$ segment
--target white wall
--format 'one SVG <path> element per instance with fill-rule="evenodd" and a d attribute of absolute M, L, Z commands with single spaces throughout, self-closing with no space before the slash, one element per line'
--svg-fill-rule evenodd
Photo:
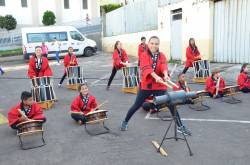
<path fill-rule="evenodd" d="M 28 6 L 27 8 L 22 8 L 21 5 L 21 0 L 5 0 L 5 6 L 0 6 L 0 15 L 4 15 L 9 14 L 13 15 L 17 20 L 18 25 L 19 24 L 30 25 L 42 25 L 42 19 L 43 15 L 46 10 L 50 10 L 54 12 L 56 16 L 57 20 L 56 20 L 58 24 L 62 23 L 86 19 L 86 14 L 88 13 L 90 18 L 95 17 L 99 17 L 100 15 L 100 10 L 99 8 L 100 4 L 100 0 L 88 0 L 88 8 L 87 10 L 82 8 L 82 0 L 71 0 L 69 1 L 70 5 L 70 9 L 64 9 L 64 0 L 27 0 Z"/>
<path fill-rule="evenodd" d="M 5 0 L 5 6 L 0 6 L 0 15 L 3 16 L 4 16 L 8 14 L 14 15 L 12 16 L 15 17 L 17 21 L 17 24 L 32 24 L 32 20 L 31 7 L 31 0 L 27 0 L 28 6 L 27 8 L 22 8 L 21 4 L 21 0 Z"/>

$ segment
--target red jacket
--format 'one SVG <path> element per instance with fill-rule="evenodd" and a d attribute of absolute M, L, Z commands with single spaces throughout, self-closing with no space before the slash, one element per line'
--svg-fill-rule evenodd
<path fill-rule="evenodd" d="M 117 48 L 113 53 L 113 67 L 115 67 L 117 69 L 122 69 L 120 68 L 124 67 L 124 65 L 120 63 L 123 62 L 124 62 L 124 63 L 129 61 L 128 58 L 128 57 L 124 49 L 121 49 L 122 53 L 121 52 L 121 57 L 120 59 L 119 55 Z"/>
<path fill-rule="evenodd" d="M 18 110 L 19 109 L 21 109 L 21 103 L 18 103 L 15 107 L 11 108 L 12 109 L 8 112 L 8 116 L 9 126 L 16 124 L 14 125 L 21 123 L 18 121 L 21 116 L 21 115 Z M 36 103 L 34 101 L 31 107 L 31 110 L 27 116 L 30 119 L 37 120 L 41 120 L 45 119 L 44 114 L 43 116 L 43 112 L 39 105 Z"/>
<path fill-rule="evenodd" d="M 82 112 L 82 107 L 83 109 L 84 104 L 83 100 L 82 100 L 80 95 L 78 95 L 73 101 L 71 105 L 71 111 L 76 112 Z M 85 115 L 91 111 L 93 109 L 97 107 L 97 105 L 96 100 L 94 96 L 90 95 L 89 98 L 86 109 L 83 111 L 84 115 Z"/>
<path fill-rule="evenodd" d="M 143 58 L 140 59 L 141 78 L 141 83 L 140 88 L 143 90 L 167 90 L 167 87 L 164 85 L 156 82 L 154 78 L 151 75 L 152 71 L 153 73 L 154 71 L 152 67 L 153 61 L 148 50 L 142 54 Z M 163 79 L 164 77 L 164 76 L 163 72 L 168 70 L 168 67 L 165 55 L 164 54 L 160 52 L 159 55 L 156 67 L 155 73 Z"/>
<path fill-rule="evenodd" d="M 211 75 L 210 77 L 208 77 L 205 83 L 206 87 L 206 89 L 209 93 L 213 95 L 216 94 L 216 84 L 213 80 Z M 224 91 L 225 86 L 225 82 L 223 78 L 221 76 L 219 86 L 219 93 L 223 93 Z"/>
<path fill-rule="evenodd" d="M 241 72 L 243 73 L 240 73 L 238 77 L 237 84 L 239 85 L 239 89 L 241 90 L 245 87 L 250 89 L 250 79 L 247 78 L 247 74 L 245 72 Z"/>
<path fill-rule="evenodd" d="M 52 76 L 52 72 L 48 62 L 48 59 L 44 57 L 42 57 L 42 66 L 40 71 L 38 73 L 36 70 L 36 60 L 35 56 L 32 56 L 29 61 L 28 75 L 31 79 L 35 77 L 51 76 Z"/>
<path fill-rule="evenodd" d="M 141 56 L 140 58 L 141 54 L 142 54 L 147 51 L 147 44 L 141 44 L 143 43 L 139 44 L 138 49 L 138 58 L 140 61 Z"/>
<path fill-rule="evenodd" d="M 185 90 L 181 87 L 179 80 L 178 82 L 177 80 L 176 84 L 178 87 L 178 88 L 175 86 L 173 86 L 173 91 Z M 187 86 L 188 91 L 190 91 L 192 90 L 188 87 Z M 185 91 L 187 92 L 186 89 Z"/>
<path fill-rule="evenodd" d="M 197 49 L 193 54 L 192 49 L 189 45 L 189 47 L 187 47 L 186 52 L 186 67 L 192 67 L 193 65 L 191 64 L 195 61 L 200 60 L 200 58 L 198 57 L 200 54 L 199 49 L 198 51 L 198 47 Z"/>
<path fill-rule="evenodd" d="M 75 54 L 74 53 L 70 56 L 69 54 L 65 55 L 64 60 L 65 72 L 66 74 L 66 68 L 70 66 L 77 66 L 78 64 L 77 59 Z M 73 64 L 70 64 L 70 63 L 72 60 Z"/>

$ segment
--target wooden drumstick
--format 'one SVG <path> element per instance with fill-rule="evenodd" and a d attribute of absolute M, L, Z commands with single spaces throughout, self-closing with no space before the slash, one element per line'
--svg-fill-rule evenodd
<path fill-rule="evenodd" d="M 172 89 L 173 87 L 166 82 L 162 81 L 158 82 L 166 86 L 167 86 L 167 87 Z"/>
<path fill-rule="evenodd" d="M 188 86 L 187 85 L 187 81 L 185 81 L 186 91 L 186 92 L 190 92 Z"/>
<path fill-rule="evenodd" d="M 178 64 L 175 64 L 173 69 L 171 71 L 170 75 L 168 76 L 172 77 L 173 74 L 176 69 L 177 65 Z"/>
<path fill-rule="evenodd" d="M 102 103 L 100 104 L 95 108 L 91 110 L 94 111 L 98 109 L 104 105 L 104 104 L 108 103 L 108 100 L 106 100 Z"/>
<path fill-rule="evenodd" d="M 20 110 L 22 109 L 18 109 L 18 111 L 21 115 L 23 117 L 27 119 L 28 120 L 30 120 L 27 116 L 23 111 Z"/>
<path fill-rule="evenodd" d="M 167 84 L 168 82 L 169 84 L 178 88 L 178 85 L 171 81 L 172 80 L 167 80 Z"/>
<path fill-rule="evenodd" d="M 218 95 L 220 82 L 221 77 L 219 77 L 217 82 L 216 85 L 216 97 Z"/>

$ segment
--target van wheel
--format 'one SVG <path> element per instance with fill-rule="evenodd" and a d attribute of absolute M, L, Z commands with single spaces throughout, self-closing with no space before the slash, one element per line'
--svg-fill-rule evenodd
<path fill-rule="evenodd" d="M 89 48 L 85 48 L 84 52 L 84 56 L 88 57 L 92 56 L 94 52 L 93 53 L 93 49 L 88 47 Z"/>

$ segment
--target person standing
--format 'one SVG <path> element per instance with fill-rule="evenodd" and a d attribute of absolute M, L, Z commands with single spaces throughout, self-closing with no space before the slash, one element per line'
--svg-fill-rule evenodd
<path fill-rule="evenodd" d="M 47 58 L 48 56 L 48 48 L 46 44 L 44 43 L 46 42 L 42 42 L 41 49 L 42 47 L 42 55 Z"/>
<path fill-rule="evenodd" d="M 54 45 L 54 49 L 56 54 L 56 59 L 58 63 L 59 66 L 60 64 L 60 48 L 61 44 L 60 43 L 57 39 L 56 36 L 53 41 L 52 45 Z"/>

